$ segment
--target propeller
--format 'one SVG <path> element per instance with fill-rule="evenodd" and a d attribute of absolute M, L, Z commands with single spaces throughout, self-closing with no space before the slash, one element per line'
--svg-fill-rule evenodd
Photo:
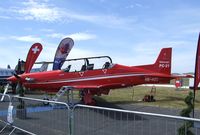
<path fill-rule="evenodd" d="M 22 87 L 21 82 L 21 77 L 18 75 L 24 72 L 22 70 L 22 65 L 24 65 L 24 61 L 20 61 L 20 60 L 19 58 L 18 63 L 16 67 L 14 72 L 12 73 L 13 75 L 14 76 L 10 77 L 7 79 L 8 81 L 7 85 L 4 87 L 4 92 L 2 96 L 0 101 L 3 101 L 6 93 L 7 93 L 9 87 L 12 86 L 13 90 L 18 93 Z M 13 83 L 16 82 L 18 83 Z M 16 80 L 18 81 L 15 81 Z"/>
<path fill-rule="evenodd" d="M 17 79 L 21 79 L 21 78 L 18 74 L 14 73 L 13 74 Z"/>
<path fill-rule="evenodd" d="M 24 61 L 19 59 L 18 62 L 18 63 L 16 67 L 14 73 L 13 71 L 13 76 L 9 78 L 8 79 L 9 83 L 10 81 L 10 85 L 12 85 L 13 91 L 13 93 L 19 93 L 20 95 L 20 89 L 24 88 L 22 86 L 21 79 L 20 75 L 24 73 L 24 68 L 25 62 Z"/>
<path fill-rule="evenodd" d="M 16 86 L 13 90 L 15 90 L 15 92 L 19 94 L 19 96 L 23 97 L 24 95 L 24 90 L 22 84 L 22 79 L 20 75 L 21 74 L 25 73 L 24 72 L 23 68 L 24 69 L 25 62 L 24 61 L 19 59 L 18 62 L 17 66 L 16 67 L 14 73 L 13 71 L 13 76 L 8 78 L 7 80 L 10 82 L 7 84 L 7 89 L 4 90 L 4 94 L 6 93 L 9 86 L 9 85 Z M 22 108 L 20 109 L 24 108 L 24 104 L 25 102 L 21 99 L 19 99 L 19 103 L 18 107 L 19 106 L 18 108 Z M 3 100 L 4 97 L 3 96 L 1 100 Z"/>
<path fill-rule="evenodd" d="M 21 89 L 23 89 L 21 81 L 21 77 L 19 75 L 24 73 L 23 68 L 24 70 L 24 67 L 25 63 L 22 59 L 21 62 L 19 58 L 17 66 L 17 70 L 14 72 L 17 72 L 13 74 L 14 76 L 17 80 L 17 84 L 15 89 L 17 94 L 18 92 L 20 96 L 23 96 L 23 90 Z"/>

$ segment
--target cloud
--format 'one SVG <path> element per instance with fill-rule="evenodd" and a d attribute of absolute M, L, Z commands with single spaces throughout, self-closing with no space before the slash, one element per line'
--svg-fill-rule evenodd
<path fill-rule="evenodd" d="M 110 14 L 106 14 L 82 13 L 66 8 L 67 9 L 56 7 L 55 5 L 51 4 L 51 5 L 44 1 L 43 2 L 39 2 L 32 0 L 30 0 L 26 2 L 22 2 L 22 6 L 20 7 L 11 7 L 7 9 L 2 9 L 1 7 L 2 12 L 7 12 L 7 16 L 1 16 L 8 19 L 13 19 L 13 18 L 21 20 L 31 20 L 36 21 L 53 23 L 57 22 L 64 23 L 68 23 L 77 21 L 81 21 L 105 27 L 114 28 L 123 28 L 130 29 L 133 23 L 137 22 L 137 18 L 133 16 L 127 17 L 122 17 L 115 15 Z"/>
<path fill-rule="evenodd" d="M 157 25 L 157 27 L 159 27 L 161 26 L 165 28 L 167 28 L 163 31 L 170 36 L 177 37 L 191 36 L 191 34 L 193 34 L 198 33 L 200 25 L 199 23 L 200 19 L 200 13 L 199 15 L 200 8 L 192 7 L 180 7 L 175 9 L 169 10 L 167 10 L 163 12 L 161 12 L 162 14 L 161 19 L 160 17 L 158 21 L 160 25 Z M 152 22 L 155 23 L 155 22 L 156 21 Z M 163 26 L 161 25 L 164 24 Z"/>
<path fill-rule="evenodd" d="M 31 35 L 26 35 L 28 36 L 12 36 L 9 38 L 16 40 L 24 42 L 42 42 L 42 39 Z"/>
<path fill-rule="evenodd" d="M 91 23 L 98 25 L 105 26 L 103 27 L 117 28 L 130 29 L 130 26 L 137 21 L 137 18 L 132 16 L 130 17 L 125 17 L 127 18 L 120 17 L 113 15 L 97 14 L 96 15 L 82 14 L 71 11 L 69 11 L 65 13 L 66 17 L 72 20 L 76 20 L 83 21 Z"/>
<path fill-rule="evenodd" d="M 68 36 L 77 41 L 84 40 L 88 40 L 97 38 L 95 37 L 97 36 L 93 34 L 83 33 L 76 33 L 72 34 L 68 35 Z"/>
<path fill-rule="evenodd" d="M 135 6 L 140 7 L 145 7 L 143 5 L 139 3 L 135 3 Z"/>
<path fill-rule="evenodd" d="M 140 3 L 135 3 L 131 4 L 125 7 L 128 9 L 141 8 L 148 8 L 148 6 L 146 5 L 144 5 Z"/>
<path fill-rule="evenodd" d="M 5 40 L 3 41 L 8 40 L 15 40 L 23 42 L 32 42 L 30 43 L 35 42 L 42 42 L 42 39 L 38 37 L 32 35 L 20 36 L 14 36 L 10 35 L 12 36 L 0 36 L 0 41 Z"/>
<path fill-rule="evenodd" d="M 46 32 L 53 32 L 55 30 L 51 29 L 42 29 L 39 31 Z"/>
<path fill-rule="evenodd" d="M 189 46 L 187 45 L 191 45 L 191 42 L 189 42 L 186 40 L 169 40 L 165 39 L 167 40 L 147 40 L 142 42 L 136 43 L 132 49 L 135 53 L 145 53 L 152 54 L 156 51 L 154 50 L 158 50 L 164 47 L 168 47 L 177 48 L 185 49 Z"/>
<path fill-rule="evenodd" d="M 0 36 L 0 40 L 5 40 L 7 38 Z"/>
<path fill-rule="evenodd" d="M 77 41 L 88 40 L 95 39 L 96 37 L 97 36 L 93 34 L 78 32 L 80 33 L 75 33 L 71 34 L 67 35 L 69 34 L 55 33 L 49 34 L 46 36 L 53 38 L 63 38 L 68 37 L 72 38 L 72 39 Z"/>
<path fill-rule="evenodd" d="M 12 9 L 12 11 L 20 15 L 20 19 L 31 20 L 43 21 L 50 22 L 60 21 L 64 16 L 64 11 L 63 13 L 62 9 L 52 6 L 50 6 L 44 3 L 37 3 L 36 1 L 30 0 L 27 2 L 23 2 L 22 4 L 26 7 L 24 8 L 16 8 Z"/>
<path fill-rule="evenodd" d="M 0 19 L 10 19 L 12 17 L 0 15 Z"/>
<path fill-rule="evenodd" d="M 62 38 L 66 37 L 66 34 L 60 33 L 51 33 L 53 34 L 48 34 L 47 37 L 54 38 Z"/>

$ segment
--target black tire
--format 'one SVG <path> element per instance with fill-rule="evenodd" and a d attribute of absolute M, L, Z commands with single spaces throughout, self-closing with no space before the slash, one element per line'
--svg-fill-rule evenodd
<path fill-rule="evenodd" d="M 44 107 L 45 106 L 49 105 L 49 102 L 43 102 Z M 49 99 L 47 98 L 43 98 L 43 100 L 45 100 L 49 101 Z"/>

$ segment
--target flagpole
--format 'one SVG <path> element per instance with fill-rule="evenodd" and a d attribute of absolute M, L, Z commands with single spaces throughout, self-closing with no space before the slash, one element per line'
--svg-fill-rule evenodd
<path fill-rule="evenodd" d="M 192 115 L 194 119 L 195 115 L 195 110 L 194 112 L 195 108 L 195 94 L 196 96 L 195 91 L 195 87 L 193 90 L 193 97 L 194 95 L 193 100 L 193 115 Z"/>

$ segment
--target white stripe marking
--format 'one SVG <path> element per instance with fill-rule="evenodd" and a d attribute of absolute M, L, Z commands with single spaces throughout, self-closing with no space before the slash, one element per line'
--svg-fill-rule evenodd
<path fill-rule="evenodd" d="M 63 82 L 67 83 L 72 82 L 87 81 L 95 80 L 106 79 L 118 78 L 123 77 L 139 76 L 145 75 L 147 74 L 127 74 L 125 75 L 119 75 L 107 76 L 97 77 L 85 78 L 77 79 L 65 80 L 61 80 L 49 82 L 45 82 L 35 83 L 30 83 L 33 84 L 44 84 L 59 83 L 65 83 Z"/>

